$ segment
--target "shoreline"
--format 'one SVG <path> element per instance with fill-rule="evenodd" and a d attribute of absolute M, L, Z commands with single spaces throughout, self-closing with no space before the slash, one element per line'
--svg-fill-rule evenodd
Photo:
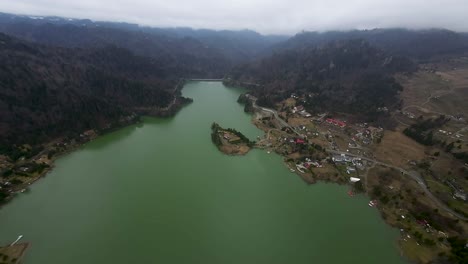
<path fill-rule="evenodd" d="M 0 210 L 14 199 L 18 194 L 29 192 L 29 187 L 46 176 L 54 169 L 56 160 L 77 150 L 86 144 L 92 141 L 98 137 L 106 135 L 126 127 L 140 123 L 142 117 L 146 116 L 158 118 L 167 118 L 175 115 L 183 108 L 193 101 L 191 98 L 183 98 L 180 94 L 183 85 L 178 84 L 175 89 L 177 89 L 177 94 L 172 104 L 164 109 L 160 109 L 150 112 L 144 112 L 122 122 L 119 121 L 111 127 L 97 132 L 97 129 L 91 129 L 87 131 L 94 131 L 93 135 L 81 138 L 79 142 L 69 143 L 71 144 L 65 143 L 67 147 L 63 150 L 55 153 L 50 158 L 48 157 L 46 162 L 40 163 L 38 164 L 46 164 L 42 171 L 34 175 L 22 176 L 16 176 L 6 182 L 8 182 L 18 178 L 26 178 L 29 180 L 11 187 L 6 197 L 0 203 Z M 30 158 L 12 162 L 13 166 L 14 167 L 18 166 L 18 163 L 37 163 L 36 161 L 39 157 L 43 157 L 45 153 L 51 151 L 61 139 L 60 138 L 41 144 L 46 147 L 39 153 Z"/>
<path fill-rule="evenodd" d="M 352 191 L 355 191 L 349 196 L 359 195 L 357 194 L 365 195 L 367 199 L 372 199 L 367 189 L 365 190 L 357 190 L 346 181 L 339 181 L 324 177 L 324 178 L 315 179 L 314 176 L 317 177 L 315 174 L 308 172 L 303 173 L 299 172 L 296 168 L 292 168 L 287 156 L 283 155 L 274 148 L 270 147 L 269 150 L 282 157 L 282 161 L 285 167 L 289 169 L 293 173 L 301 179 L 308 185 L 312 185 L 320 183 L 332 184 L 336 184 L 340 186 L 349 186 Z M 394 242 L 399 252 L 400 256 L 404 258 L 409 263 L 417 263 L 410 260 L 402 245 L 403 237 L 400 231 L 397 238 Z M 399 231 L 399 227 L 390 222 L 384 217 L 382 217 L 383 212 L 383 208 L 380 206 L 375 206 L 379 213 L 380 218 L 386 225 Z M 255 113 L 263 110 L 256 108 L 251 112 L 253 114 L 250 122 L 265 133 L 265 135 L 270 131 L 256 122 L 255 121 Z M 256 146 L 253 148 L 260 149 L 266 149 L 264 148 L 259 148 Z"/>

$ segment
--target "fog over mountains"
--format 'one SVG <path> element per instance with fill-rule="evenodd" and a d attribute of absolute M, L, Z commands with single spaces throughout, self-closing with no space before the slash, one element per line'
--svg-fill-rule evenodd
<path fill-rule="evenodd" d="M 223 1 L 201 0 L 197 1 L 187 0 L 164 1 L 160 0 L 98 0 L 67 1 L 63 0 L 0 0 L 0 11 L 12 13 L 42 16 L 59 16 L 77 18 L 88 18 L 101 21 L 123 21 L 159 27 L 184 27 L 239 30 L 248 28 L 259 32 L 271 34 L 287 34 L 291 35 L 303 30 L 312 31 L 345 30 L 402 27 L 415 29 L 444 28 L 457 31 L 468 31 L 468 25 L 466 21 L 466 10 L 468 10 L 468 2 L 463 0 L 378 0 L 331 0 L 327 1 L 313 0 L 292 0 L 288 1 L 254 0 Z"/>

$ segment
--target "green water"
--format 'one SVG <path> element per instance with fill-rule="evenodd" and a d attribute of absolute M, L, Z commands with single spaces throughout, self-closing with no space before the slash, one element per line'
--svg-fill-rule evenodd
<path fill-rule="evenodd" d="M 290 173 L 277 155 L 255 150 L 243 157 L 231 157 L 220 154 L 210 141 L 210 124 L 215 121 L 226 127 L 234 127 L 252 138 L 263 133 L 250 124 L 250 118 L 236 101 L 241 90 L 227 88 L 216 82 L 188 83 L 183 91 L 184 96 L 193 97 L 194 103 L 181 110 L 174 118 L 164 119 L 146 118 L 144 122 L 101 137 L 57 161 L 56 168 L 43 179 L 32 186 L 30 192 L 22 194 L 0 210 L 0 242 L 4 244 L 13 241 L 20 233 L 32 245 L 25 258 L 25 264 L 140 263 L 201 263 L 205 264 L 242 263 L 294 264 L 307 263 L 405 263 L 399 255 L 396 243 L 398 232 L 385 225 L 375 209 L 369 207 L 365 196 L 348 197 L 346 187 L 329 184 L 306 185 L 297 175 Z"/>

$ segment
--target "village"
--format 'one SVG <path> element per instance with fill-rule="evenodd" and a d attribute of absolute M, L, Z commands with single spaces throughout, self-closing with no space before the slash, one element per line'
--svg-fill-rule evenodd
<path fill-rule="evenodd" d="M 275 113 L 271 109 L 267 109 L 254 105 L 257 109 L 254 120 L 255 125 L 266 132 L 265 137 L 258 140 L 257 147 L 274 151 L 284 156 L 287 164 L 292 173 L 297 171 L 307 183 L 314 183 L 318 180 L 331 180 L 343 183 L 350 181 L 355 183 L 361 181 L 368 169 L 374 165 L 371 147 L 373 143 L 378 141 L 383 135 L 383 129 L 371 126 L 365 123 L 349 124 L 345 121 L 331 116 L 327 113 L 321 113 L 313 115 L 305 110 L 303 106 L 295 104 L 296 95 L 291 95 L 291 99 L 286 100 L 284 104 L 288 106 L 286 111 Z M 254 96 L 250 96 L 251 100 L 255 100 Z"/>
<path fill-rule="evenodd" d="M 388 142 L 396 134 L 366 123 L 354 123 L 347 121 L 346 116 L 335 116 L 329 113 L 310 113 L 300 103 L 303 98 L 293 95 L 276 106 L 278 110 L 261 107 L 256 104 L 256 97 L 247 95 L 254 111 L 252 122 L 266 134 L 258 139 L 256 146 L 269 152 L 275 152 L 283 156 L 285 164 L 291 172 L 299 175 L 306 183 L 311 184 L 321 181 L 349 185 L 349 197 L 362 193 L 366 194 L 371 198 L 367 206 L 377 208 L 386 222 L 400 230 L 401 234 L 400 244 L 403 251 L 412 258 L 430 260 L 435 256 L 434 248 L 440 251 L 436 254 L 448 254 L 450 235 L 455 235 L 462 230 L 466 230 L 466 216 L 455 208 L 446 204 L 433 194 L 424 174 L 423 167 L 425 160 L 406 160 L 406 155 L 392 159 L 395 154 L 386 148 Z M 458 184 L 454 189 L 453 196 L 454 200 L 464 204 L 466 197 Z M 380 111 L 389 111 L 383 107 Z M 438 211 L 437 217 L 432 213 Z"/>
<path fill-rule="evenodd" d="M 28 191 L 28 186 L 33 183 L 48 172 L 53 166 L 53 161 L 62 154 L 73 150 L 84 143 L 96 138 L 98 134 L 93 130 L 88 130 L 79 134 L 78 138 L 64 139 L 58 139 L 51 142 L 40 148 L 34 148 L 28 145 L 23 145 L 18 147 L 18 155 L 21 155 L 15 162 L 6 156 L 0 155 L 0 171 L 3 175 L 0 179 L 0 190 L 3 198 L 0 203 L 15 197 L 13 196 Z"/>

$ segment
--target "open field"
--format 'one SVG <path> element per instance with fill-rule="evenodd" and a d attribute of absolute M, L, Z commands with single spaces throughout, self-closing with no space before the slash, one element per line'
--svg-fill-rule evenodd
<path fill-rule="evenodd" d="M 440 76 L 434 73 L 420 71 L 409 77 L 405 76 L 403 77 L 399 77 L 399 80 L 402 84 L 404 88 L 403 92 L 401 93 L 401 97 L 403 101 L 403 107 L 408 107 L 414 105 L 422 105 L 426 103 L 428 98 L 432 95 L 445 93 L 450 90 L 448 82 L 444 82 Z"/>
<path fill-rule="evenodd" d="M 400 96 L 403 101 L 403 110 L 409 112 L 418 110 L 427 113 L 451 115 L 455 116 L 460 114 L 468 117 L 468 104 L 466 104 L 468 97 L 468 61 L 459 61 L 446 62 L 444 65 L 430 66 L 438 69 L 437 70 L 421 70 L 411 76 L 399 76 L 398 78 L 404 89 Z M 426 67 L 422 66 L 423 69 Z"/>
<path fill-rule="evenodd" d="M 288 122 L 291 126 L 296 127 L 300 125 L 310 126 L 313 127 L 313 125 L 310 121 L 310 118 L 298 117 L 292 117 L 288 119 Z"/>
<path fill-rule="evenodd" d="M 468 176 L 462 162 L 454 158 L 450 155 L 446 153 L 441 153 L 439 157 L 431 163 L 431 169 L 434 173 L 436 175 L 442 179 L 446 180 L 451 178 L 460 179 L 460 180 Z M 468 186 L 464 186 L 462 187 L 468 188 Z"/>
<path fill-rule="evenodd" d="M 387 130 L 384 134 L 381 143 L 374 146 L 374 154 L 377 160 L 395 165 L 399 167 L 407 168 L 409 161 L 416 160 L 421 160 L 425 158 L 425 153 L 426 147 L 418 143 L 399 132 L 391 131 Z"/>

